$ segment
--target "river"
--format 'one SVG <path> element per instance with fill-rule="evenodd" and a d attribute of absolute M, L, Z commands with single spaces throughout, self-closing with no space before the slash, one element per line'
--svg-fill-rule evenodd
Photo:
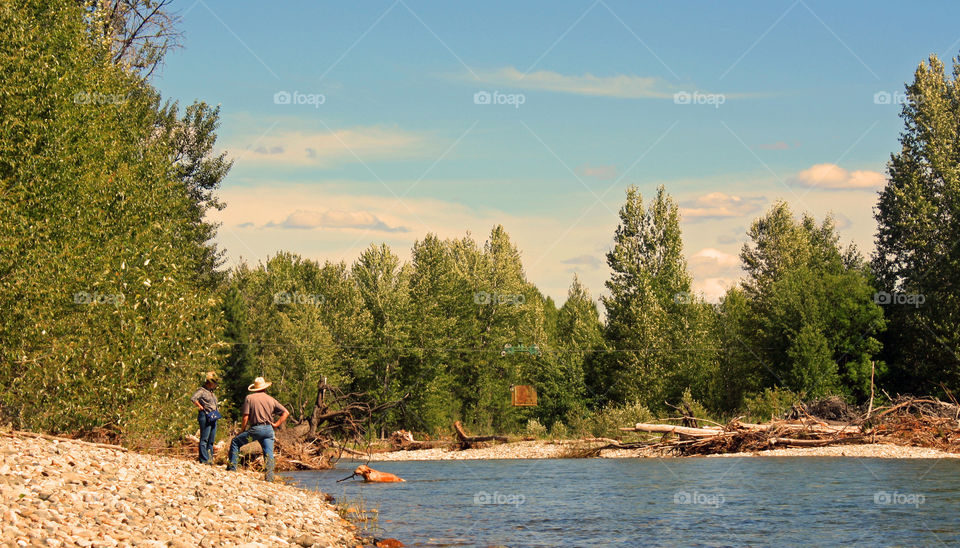
<path fill-rule="evenodd" d="M 336 484 L 359 463 L 342 461 L 335 470 L 285 473 L 301 487 L 332 493 L 338 500 L 379 510 L 374 535 L 399 539 L 408 546 L 809 546 L 817 545 L 878 546 L 960 545 L 960 459 L 782 458 L 738 458 L 489 460 L 459 461 L 375 462 L 372 467 L 406 478 L 403 484 L 367 484 L 353 480 Z"/>

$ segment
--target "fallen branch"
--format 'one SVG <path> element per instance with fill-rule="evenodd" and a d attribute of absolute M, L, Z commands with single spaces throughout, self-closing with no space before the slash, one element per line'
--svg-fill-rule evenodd
<path fill-rule="evenodd" d="M 462 450 L 475 447 L 478 443 L 493 441 L 505 442 L 509 440 L 504 436 L 469 436 L 464 430 L 460 421 L 455 421 L 453 427 L 459 441 L 459 448 Z"/>

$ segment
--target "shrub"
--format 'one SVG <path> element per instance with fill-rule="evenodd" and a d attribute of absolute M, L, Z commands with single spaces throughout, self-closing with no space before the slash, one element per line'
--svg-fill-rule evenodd
<path fill-rule="evenodd" d="M 744 414 L 749 421 L 758 422 L 765 422 L 783 415 L 791 408 L 793 404 L 802 401 L 802 396 L 783 388 L 776 387 L 766 389 L 761 393 L 746 397 L 744 407 Z"/>

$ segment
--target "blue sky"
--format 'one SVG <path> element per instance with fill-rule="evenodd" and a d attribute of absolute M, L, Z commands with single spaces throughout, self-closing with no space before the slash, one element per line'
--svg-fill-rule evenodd
<path fill-rule="evenodd" d="M 604 261 L 627 185 L 636 184 L 647 197 L 662 183 L 682 206 L 685 249 L 697 290 L 713 301 L 740 276 L 737 255 L 749 224 L 778 198 L 820 218 L 833 211 L 843 236 L 869 252 L 874 226 L 871 210 L 902 126 L 896 99 L 920 62 L 933 53 L 948 59 L 960 51 L 959 4 L 946 2 L 837 2 L 833 1 L 653 2 L 600 1 L 459 3 L 398 0 L 353 3 L 184 0 L 176 5 L 183 17 L 183 48 L 171 54 L 155 83 L 167 97 L 186 103 L 199 99 L 223 106 L 219 145 L 237 160 L 220 193 L 229 206 L 217 218 L 224 223 L 219 239 L 232 260 L 260 261 L 284 248 L 312 258 L 353 261 L 369 243 L 386 241 L 402 258 L 427 231 L 454 238 L 469 232 L 481 242 L 495 223 L 503 224 L 522 251 L 528 278 L 561 303 L 575 271 L 597 297 L 608 274 Z"/>

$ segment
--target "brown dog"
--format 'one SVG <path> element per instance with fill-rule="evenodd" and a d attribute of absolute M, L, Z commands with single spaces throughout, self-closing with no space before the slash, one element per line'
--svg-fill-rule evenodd
<path fill-rule="evenodd" d="M 354 472 L 355 475 L 363 476 L 365 482 L 405 482 L 405 480 L 393 474 L 375 470 L 365 465 L 360 465 Z"/>

